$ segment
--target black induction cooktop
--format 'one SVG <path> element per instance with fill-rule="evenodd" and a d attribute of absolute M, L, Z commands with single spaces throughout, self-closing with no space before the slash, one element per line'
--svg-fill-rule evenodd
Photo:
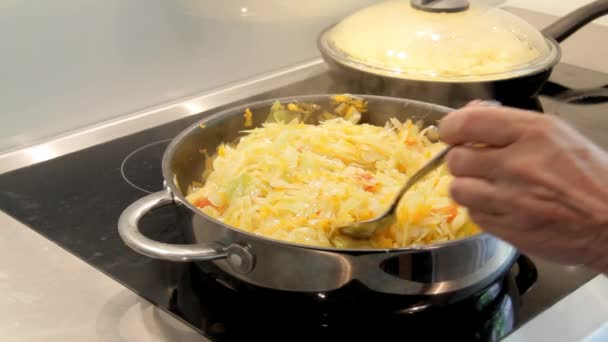
<path fill-rule="evenodd" d="M 520 257 L 519 263 L 505 276 L 473 296 L 447 307 L 418 309 L 414 306 L 391 306 L 390 310 L 378 310 L 376 304 L 393 300 L 379 297 L 372 301 L 359 297 L 360 285 L 351 284 L 337 293 L 295 294 L 258 289 L 242 284 L 210 266 L 202 274 L 194 264 L 178 264 L 148 258 L 131 250 L 122 243 L 116 228 L 119 215 L 129 204 L 148 193 L 161 190 L 163 182 L 160 166 L 161 155 L 172 137 L 192 123 L 220 109 L 215 109 L 31 166 L 0 175 L 0 203 L 2 210 L 150 301 L 213 340 L 234 340 L 259 337 L 266 340 L 285 339 L 293 340 L 356 339 L 404 336 L 459 340 L 499 340 L 592 278 L 596 274 L 582 268 L 561 266 L 536 258 Z M 608 83 L 608 75 L 560 63 L 540 96 L 509 105 L 538 110 L 560 108 L 560 114 L 575 115 L 579 110 L 584 113 L 605 111 L 606 98 L 588 88 L 583 93 L 574 91 L 571 87 L 597 88 Z M 175 211 L 170 207 L 164 207 L 143 218 L 140 226 L 147 236 L 165 242 L 178 243 L 182 241 L 181 231 L 177 229 Z M 263 98 L 329 92 L 344 92 L 348 90 L 335 83 L 326 73 L 304 81 L 239 103 Z M 594 95 L 585 96 L 588 90 Z"/>

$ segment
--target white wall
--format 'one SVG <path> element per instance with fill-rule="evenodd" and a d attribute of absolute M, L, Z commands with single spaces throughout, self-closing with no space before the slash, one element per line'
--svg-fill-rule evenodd
<path fill-rule="evenodd" d="M 35 0 L 1 0 L 0 6 L 0 152 L 8 150 L 135 111 L 174 100 L 305 60 L 316 57 L 315 37 L 318 32 L 355 8 L 370 4 L 374 0 L 313 0 L 301 1 L 279 0 Z"/>
<path fill-rule="evenodd" d="M 170 0 L 1 0 L 0 6 L 0 153 L 112 118 L 184 97 L 317 56 L 315 37 L 320 30 L 355 9 L 370 4 L 375 0 Z M 560 15 L 589 1 L 580 0 L 544 1 L 513 0 L 505 3 Z"/>
<path fill-rule="evenodd" d="M 518 7 L 544 13 L 560 16 L 564 15 L 577 8 L 593 1 L 591 0 L 507 0 L 504 5 Z M 598 19 L 593 23 L 608 25 L 608 16 Z"/>

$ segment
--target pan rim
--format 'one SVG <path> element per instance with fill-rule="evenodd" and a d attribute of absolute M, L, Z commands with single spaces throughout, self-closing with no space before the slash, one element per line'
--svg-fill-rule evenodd
<path fill-rule="evenodd" d="M 241 115 L 246 108 L 271 104 L 276 101 L 280 102 L 297 100 L 302 101 L 314 99 L 328 99 L 332 96 L 344 94 L 324 93 L 316 94 L 288 96 L 277 98 L 270 98 L 242 104 L 231 107 L 205 117 L 190 125 L 173 138 L 163 154 L 162 163 L 162 170 L 165 186 L 171 193 L 175 202 L 185 206 L 195 215 L 199 216 L 208 221 L 238 234 L 244 234 L 250 238 L 285 247 L 293 247 L 316 251 L 334 253 L 357 254 L 404 253 L 410 253 L 423 252 L 452 247 L 456 245 L 465 245 L 483 239 L 496 239 L 502 241 L 496 237 L 483 231 L 475 235 L 464 238 L 426 245 L 419 245 L 406 247 L 377 249 L 373 248 L 343 248 L 316 246 L 290 242 L 258 235 L 226 224 L 205 214 L 186 200 L 185 196 L 179 190 L 175 182 L 170 164 L 172 157 L 177 150 L 182 140 L 194 131 L 200 129 L 201 124 L 207 124 L 227 116 Z M 446 114 L 455 110 L 448 107 L 416 100 L 387 96 L 356 94 L 348 94 L 357 97 L 373 100 L 396 102 L 404 105 L 412 104 L 438 111 Z"/>

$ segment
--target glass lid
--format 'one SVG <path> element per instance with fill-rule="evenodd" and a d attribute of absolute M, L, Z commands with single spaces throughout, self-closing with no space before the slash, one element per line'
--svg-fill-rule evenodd
<path fill-rule="evenodd" d="M 355 68 L 402 78 L 441 81 L 475 81 L 513 77 L 547 65 L 557 52 L 538 30 L 522 19 L 496 7 L 487 1 L 463 0 L 442 1 L 406 0 L 393 0 L 379 3 L 352 14 L 324 33 L 320 39 L 321 47 L 331 58 Z"/>

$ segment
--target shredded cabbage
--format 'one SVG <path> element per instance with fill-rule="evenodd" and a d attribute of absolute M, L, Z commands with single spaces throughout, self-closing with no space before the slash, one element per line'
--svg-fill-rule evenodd
<path fill-rule="evenodd" d="M 203 186 L 193 185 L 187 199 L 204 213 L 230 226 L 273 239 L 316 246 L 347 248 L 395 248 L 435 243 L 471 236 L 480 230 L 470 220 L 465 209 L 457 205 L 450 199 L 448 191 L 451 176 L 443 165 L 408 191 L 400 203 L 397 212 L 397 223 L 366 240 L 354 239 L 339 233 L 337 228 L 358 221 L 374 218 L 384 211 L 401 186 L 421 165 L 444 147 L 443 143 L 429 141 L 420 127 L 410 120 L 403 122 L 393 118 L 383 127 L 357 123 L 366 109 L 364 102 L 344 96 L 335 98 L 337 105 L 333 114 L 325 111 L 319 114 L 326 119 L 317 125 L 304 123 L 296 114 L 298 109 L 308 117 L 317 106 L 302 110 L 303 104 L 274 105 L 267 122 L 246 132 L 236 145 L 220 145 L 212 162 L 212 170 L 205 170 Z"/>

